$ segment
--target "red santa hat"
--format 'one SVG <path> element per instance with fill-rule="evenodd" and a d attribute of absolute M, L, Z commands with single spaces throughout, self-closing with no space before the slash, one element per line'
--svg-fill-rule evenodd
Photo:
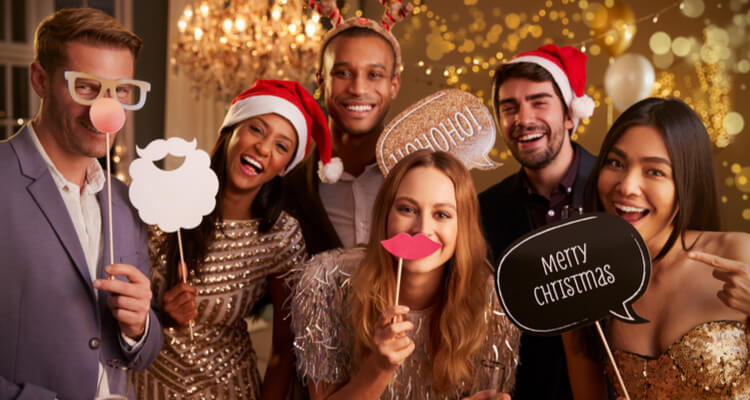
<path fill-rule="evenodd" d="M 586 64 L 587 56 L 579 50 L 571 46 L 559 47 L 553 44 L 546 44 L 535 50 L 521 53 L 508 63 L 517 63 L 524 62 L 537 64 L 549 72 L 553 77 L 554 81 L 560 90 L 568 109 L 570 116 L 576 127 L 580 119 L 587 118 L 593 114 L 594 106 L 593 100 L 585 94 L 586 74 Z"/>
<path fill-rule="evenodd" d="M 298 140 L 295 155 L 282 175 L 291 170 L 303 160 L 309 149 L 310 137 L 314 138 L 320 158 L 318 175 L 324 183 L 335 183 L 340 177 L 343 170 L 343 165 L 340 159 L 331 157 L 331 142 L 330 133 L 325 115 L 315 100 L 298 82 L 277 80 L 258 80 L 248 89 L 243 92 L 233 100 L 221 126 L 221 130 L 235 125 L 252 117 L 265 114 L 274 113 L 283 117 L 289 121 L 296 131 Z"/>

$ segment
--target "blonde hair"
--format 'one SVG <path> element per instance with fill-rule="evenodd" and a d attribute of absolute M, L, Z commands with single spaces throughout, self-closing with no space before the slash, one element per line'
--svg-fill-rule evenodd
<path fill-rule="evenodd" d="M 424 166 L 434 168 L 444 173 L 453 183 L 455 189 L 458 225 L 455 252 L 446 265 L 442 291 L 431 318 L 428 340 L 428 350 L 432 357 L 433 388 L 439 393 L 444 393 L 471 379 L 474 372 L 476 353 L 487 331 L 487 322 L 484 317 L 488 288 L 489 270 L 486 264 L 486 244 L 481 230 L 477 195 L 470 174 L 461 162 L 448 153 L 440 152 L 418 151 L 399 161 L 386 178 L 376 198 L 369 241 L 365 257 L 353 277 L 350 300 L 355 341 L 354 359 L 359 362 L 374 349 L 373 334 L 374 324 L 385 309 L 391 306 L 395 293 L 395 268 L 393 258 L 381 245 L 380 241 L 386 239 L 387 219 L 398 189 L 406 173 L 415 167 Z"/>
<path fill-rule="evenodd" d="M 91 8 L 66 8 L 58 11 L 46 18 L 38 27 L 35 33 L 34 50 L 34 60 L 39 62 L 46 71 L 50 73 L 60 66 L 68 63 L 66 46 L 68 42 L 78 41 L 93 45 L 99 45 L 126 48 L 131 52 L 134 58 L 136 58 L 142 46 L 142 40 L 117 22 L 114 18 L 100 10 Z"/>

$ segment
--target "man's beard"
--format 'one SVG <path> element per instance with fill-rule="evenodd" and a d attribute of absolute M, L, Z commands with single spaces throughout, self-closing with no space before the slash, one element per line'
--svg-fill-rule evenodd
<path fill-rule="evenodd" d="M 518 150 L 515 140 L 512 146 L 509 146 L 514 157 L 523 167 L 532 170 L 539 170 L 544 168 L 551 164 L 557 157 L 561 151 L 565 132 L 556 132 L 553 134 L 549 128 L 544 127 L 541 129 L 537 128 L 543 135 L 547 137 L 547 146 L 541 153 L 525 154 Z M 512 136 L 514 138 L 522 133 L 515 133 L 518 131 L 530 130 L 528 126 L 514 129 Z"/>

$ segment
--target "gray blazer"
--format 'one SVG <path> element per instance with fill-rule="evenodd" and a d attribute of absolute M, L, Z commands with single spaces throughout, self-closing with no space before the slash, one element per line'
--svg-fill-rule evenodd
<path fill-rule="evenodd" d="M 28 130 L 25 126 L 13 137 L 0 143 L 0 399 L 93 399 L 96 390 L 99 360 L 121 359 L 133 369 L 143 369 L 156 357 L 162 344 L 161 327 L 153 306 L 150 315 L 150 327 L 142 347 L 137 351 L 129 351 L 120 337 L 119 327 L 106 304 L 107 293 L 102 291 L 96 299 L 82 247 L 79 242 L 73 223 L 45 162 L 32 141 Z M 112 203 L 114 227 L 115 262 L 133 265 L 150 277 L 146 231 L 127 199 L 127 186 L 116 180 L 112 180 Z M 98 194 L 102 210 L 103 232 L 108 232 L 106 190 Z M 109 246 L 105 244 L 103 260 L 109 260 Z M 107 262 L 100 261 L 99 271 Z"/>

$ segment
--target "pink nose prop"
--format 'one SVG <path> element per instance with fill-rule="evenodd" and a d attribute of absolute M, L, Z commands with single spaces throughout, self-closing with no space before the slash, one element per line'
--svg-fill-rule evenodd
<path fill-rule="evenodd" d="M 100 131 L 110 133 L 115 133 L 121 129 L 125 122 L 126 118 L 125 110 L 122 107 L 119 102 L 111 98 L 103 97 L 96 100 L 90 107 L 90 118 L 93 125 Z"/>
<path fill-rule="evenodd" d="M 402 232 L 389 239 L 381 241 L 381 245 L 390 253 L 394 256 L 409 260 L 414 260 L 426 257 L 438 250 L 443 245 L 430 239 L 425 235 L 420 233 L 412 237 L 408 233 Z"/>

